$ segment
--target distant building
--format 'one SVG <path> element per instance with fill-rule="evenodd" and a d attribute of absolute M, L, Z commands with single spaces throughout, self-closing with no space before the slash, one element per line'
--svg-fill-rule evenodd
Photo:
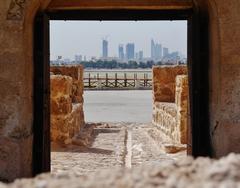
<path fill-rule="evenodd" d="M 134 43 L 128 43 L 126 46 L 126 56 L 127 60 L 129 60 L 134 59 L 135 51 Z"/>
<path fill-rule="evenodd" d="M 162 48 L 161 44 L 156 44 L 155 47 L 155 59 L 158 60 L 162 58 Z"/>
<path fill-rule="evenodd" d="M 175 51 L 176 52 L 173 52 L 170 54 L 169 55 L 171 59 L 179 59 L 179 52 Z"/>
<path fill-rule="evenodd" d="M 65 64 L 70 64 L 71 62 L 72 61 L 68 58 L 66 58 L 63 60 Z"/>
<path fill-rule="evenodd" d="M 163 47 L 163 56 L 164 58 L 168 57 L 169 53 L 169 49 L 165 47 Z"/>
<path fill-rule="evenodd" d="M 108 41 L 104 39 L 103 38 L 102 45 L 102 56 L 103 58 L 107 58 L 108 56 Z"/>
<path fill-rule="evenodd" d="M 139 53 L 137 51 L 135 54 L 135 59 L 138 60 L 139 58 Z"/>
<path fill-rule="evenodd" d="M 140 52 L 136 52 L 135 55 L 135 60 L 140 61 L 138 60 L 143 60 L 143 51 L 138 51 Z"/>
<path fill-rule="evenodd" d="M 143 60 L 143 51 L 139 51 L 139 55 L 138 56 L 139 60 Z"/>
<path fill-rule="evenodd" d="M 123 45 L 120 44 L 118 48 L 119 58 L 121 60 L 125 59 L 124 58 L 124 49 Z"/>
<path fill-rule="evenodd" d="M 162 45 L 159 43 L 155 43 L 153 39 L 151 41 L 151 59 L 156 60 L 160 60 L 162 57 Z"/>
<path fill-rule="evenodd" d="M 82 60 L 82 55 L 75 55 L 75 62 L 81 62 Z"/>
<path fill-rule="evenodd" d="M 154 59 L 155 57 L 155 44 L 152 38 L 151 43 L 151 58 Z"/>

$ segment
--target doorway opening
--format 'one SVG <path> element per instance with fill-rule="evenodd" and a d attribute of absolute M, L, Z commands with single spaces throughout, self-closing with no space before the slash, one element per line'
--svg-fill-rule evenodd
<path fill-rule="evenodd" d="M 191 11 L 188 10 L 184 11 L 164 11 L 148 10 L 149 11 L 138 10 L 140 11 L 134 10 L 129 11 L 125 10 L 117 11 L 113 12 L 105 10 L 98 11 L 93 11 L 61 11 L 52 13 L 52 12 L 45 14 L 40 15 L 41 18 L 39 22 L 36 21 L 36 25 L 35 29 L 38 27 L 43 28 L 43 34 L 44 42 L 39 42 L 44 45 L 39 46 L 39 50 L 44 49 L 46 53 L 49 49 L 48 43 L 49 41 L 49 22 L 48 18 L 58 20 L 64 19 L 81 20 L 114 20 L 118 21 L 123 20 L 167 20 L 171 19 L 176 20 L 188 20 L 188 31 L 191 31 L 191 20 L 189 15 L 191 15 Z M 46 171 L 50 170 L 50 123 L 49 119 L 45 119 L 46 121 L 42 128 L 45 132 L 40 132 L 38 138 L 36 137 L 33 139 L 40 139 L 46 142 L 41 142 L 41 146 L 38 150 L 38 152 L 34 152 L 34 158 L 33 169 L 36 174 L 45 170 Z M 49 58 L 45 53 L 41 55 L 45 57 L 37 60 L 40 61 L 45 62 L 41 73 L 38 77 L 40 78 L 43 73 L 46 77 L 46 82 L 42 84 L 44 87 L 49 88 L 49 80 L 46 70 L 50 73 L 49 66 Z M 122 136 L 123 140 L 132 140 L 132 130 L 128 131 L 122 131 L 123 132 Z M 111 156 L 112 151 L 106 149 L 103 151 L 97 150 L 95 148 L 90 152 L 95 153 L 100 153 L 105 152 Z M 46 92 L 45 98 L 43 98 L 39 105 L 42 103 L 49 104 L 49 92 Z M 188 50 L 188 56 L 190 64 L 188 70 L 192 71 L 191 63 L 192 55 L 192 51 Z M 133 157 L 126 155 L 126 159 L 123 161 L 126 166 L 130 166 L 133 164 L 129 164 L 129 158 Z M 109 125 L 100 125 L 101 131 L 106 131 Z M 118 132 L 122 132 L 118 128 L 109 126 L 112 128 L 114 128 L 110 131 L 114 133 Z M 44 116 L 50 116 L 50 110 L 48 107 L 48 112 L 45 108 L 45 112 Z M 139 145 L 136 145 L 136 149 L 141 153 L 142 149 Z M 125 143 L 126 145 L 125 153 L 126 154 L 129 149 L 128 144 L 130 143 Z M 42 162 L 42 164 L 36 164 L 36 159 L 40 159 Z M 188 147 L 192 147 L 191 138 L 188 143 Z M 41 128 L 34 125 L 36 131 Z M 188 39 L 192 36 L 188 32 Z M 41 152 L 41 155 L 37 156 L 35 154 Z M 193 45 L 188 45 L 189 50 Z M 191 44 L 192 43 L 188 40 L 188 44 Z M 120 156 L 124 155 L 124 154 L 118 154 Z M 190 131 L 189 135 L 192 136 Z M 37 40 L 35 37 L 35 43 Z M 189 72 L 190 76 L 191 76 L 191 72 Z M 192 131 L 192 128 L 188 129 Z M 42 134 L 42 133 L 44 133 L 44 138 Z M 44 23 L 46 25 L 41 25 Z M 36 99 L 38 97 L 35 95 Z M 45 99 L 48 98 L 48 100 Z M 191 105 L 191 99 L 190 102 Z M 45 154 L 45 156 L 42 155 Z"/>

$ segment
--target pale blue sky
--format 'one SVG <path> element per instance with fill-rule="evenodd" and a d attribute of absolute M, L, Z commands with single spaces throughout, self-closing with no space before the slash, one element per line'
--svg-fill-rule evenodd
<path fill-rule="evenodd" d="M 164 46 L 169 48 L 170 52 L 175 51 L 179 51 L 185 55 L 187 54 L 187 21 L 101 21 L 50 21 L 50 49 L 51 59 L 56 59 L 56 56 L 62 55 L 65 58 L 74 59 L 75 54 L 91 57 L 93 56 L 100 57 L 102 52 L 102 38 L 107 36 L 109 43 L 109 56 L 118 56 L 118 44 L 125 44 L 129 42 L 135 43 L 135 51 L 144 50 L 144 57 L 150 57 L 150 43 L 152 38 Z"/>

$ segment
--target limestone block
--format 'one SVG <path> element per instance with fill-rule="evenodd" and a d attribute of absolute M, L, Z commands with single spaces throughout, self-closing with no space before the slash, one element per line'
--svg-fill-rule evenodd
<path fill-rule="evenodd" d="M 84 89 L 83 78 L 83 67 L 80 65 L 76 66 L 52 66 L 51 68 L 51 72 L 56 75 L 64 75 L 68 76 L 72 78 L 72 102 L 75 103 L 82 103 L 83 101 L 83 97 L 82 97 Z"/>
<path fill-rule="evenodd" d="M 51 75 L 51 114 L 66 114 L 71 113 L 72 109 L 72 101 L 71 97 L 72 93 L 72 78 L 68 76 L 56 75 Z"/>
<path fill-rule="evenodd" d="M 51 115 L 51 141 L 57 142 L 64 143 L 70 139 L 72 139 L 75 135 L 79 133 L 81 129 L 82 126 L 83 128 L 85 121 L 84 123 L 83 105 L 79 103 L 73 105 L 72 112 L 66 115 Z"/>
<path fill-rule="evenodd" d="M 51 115 L 51 141 L 61 142 L 62 143 L 69 138 L 69 118 L 70 114 L 66 115 Z"/>
<path fill-rule="evenodd" d="M 163 102 L 175 102 L 175 80 L 177 75 L 186 75 L 187 73 L 187 67 L 185 66 L 157 66 L 153 67 L 153 97 L 154 101 Z"/>
<path fill-rule="evenodd" d="M 175 103 L 173 102 L 170 103 L 166 102 L 154 102 L 153 109 L 153 124 L 155 124 L 161 131 L 165 133 L 165 135 L 171 139 L 173 143 L 182 144 L 186 144 L 187 142 L 187 129 L 188 115 L 187 117 L 188 111 L 188 97 L 189 93 L 188 88 L 188 77 L 185 75 L 180 75 L 176 76 L 176 86 Z"/>
<path fill-rule="evenodd" d="M 60 96 L 67 95 L 72 95 L 72 78 L 68 76 L 56 75 L 52 75 L 50 76 L 51 88 L 51 98 L 56 98 Z"/>
<path fill-rule="evenodd" d="M 70 144 L 73 137 L 80 132 L 81 127 L 84 125 L 83 102 L 83 70 L 81 66 L 60 66 L 56 67 L 52 67 L 51 70 L 52 73 L 51 78 L 51 141 L 58 142 L 64 144 Z"/>
<path fill-rule="evenodd" d="M 66 115 L 51 115 L 51 141 L 63 143 L 67 143 L 65 142 L 70 139 L 80 132 L 81 127 L 83 126 L 85 122 L 84 123 L 83 105 L 79 103 L 73 105 L 71 113 L 70 113 Z"/>
<path fill-rule="evenodd" d="M 177 109 L 175 103 L 168 103 L 160 102 L 156 102 L 154 103 L 154 107 L 153 124 L 154 124 L 164 133 L 169 137 L 172 139 L 174 139 L 173 133 L 174 133 L 176 125 L 177 113 Z"/>
<path fill-rule="evenodd" d="M 51 66 L 50 70 L 53 74 L 58 75 L 64 75 L 72 77 L 73 80 L 82 80 L 83 76 L 83 67 L 80 65 L 76 65 L 78 66 Z"/>
<path fill-rule="evenodd" d="M 83 105 L 79 103 L 73 105 L 73 109 L 70 116 L 69 117 L 69 134 L 71 138 L 73 137 L 80 132 L 80 130 L 84 124 L 83 107 Z"/>
<path fill-rule="evenodd" d="M 58 98 L 51 98 L 51 114 L 66 114 L 71 113 L 72 109 L 72 101 L 70 97 L 71 96 L 61 96 Z"/>
<path fill-rule="evenodd" d="M 185 75 L 181 75 L 176 77 L 176 96 L 177 114 L 178 112 L 177 119 L 177 126 L 178 126 L 177 130 L 179 135 L 180 143 L 185 144 L 187 143 L 187 135 L 188 109 L 188 100 L 189 92 L 188 81 L 188 77 Z"/>
<path fill-rule="evenodd" d="M 83 99 L 82 95 L 83 97 L 83 92 L 84 88 L 83 81 L 81 81 L 77 80 L 73 82 L 72 97 L 72 102 L 75 103 L 83 103 Z"/>

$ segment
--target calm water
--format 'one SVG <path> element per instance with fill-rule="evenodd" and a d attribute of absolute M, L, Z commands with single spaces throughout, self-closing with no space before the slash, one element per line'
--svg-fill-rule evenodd
<path fill-rule="evenodd" d="M 88 122 L 138 122 L 146 123 L 151 122 L 152 112 L 152 90 L 135 90 L 125 91 L 121 91 L 84 91 L 84 105 L 85 121 Z"/>

